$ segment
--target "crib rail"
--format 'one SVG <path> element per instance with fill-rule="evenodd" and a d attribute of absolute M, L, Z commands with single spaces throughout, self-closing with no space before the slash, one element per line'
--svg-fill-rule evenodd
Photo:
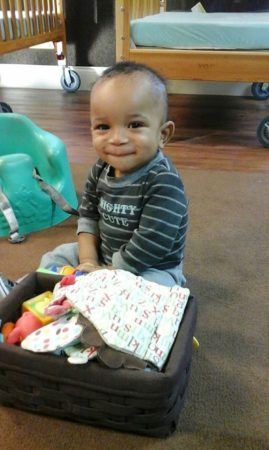
<path fill-rule="evenodd" d="M 50 41 L 56 42 L 65 40 L 65 29 L 62 0 L 0 0 L 0 54 L 5 53 Z"/>
<path fill-rule="evenodd" d="M 162 5 L 163 7 L 165 3 L 164 1 L 156 0 L 132 0 L 130 3 L 130 17 L 131 21 L 133 19 L 145 17 L 145 16 L 155 14 L 160 12 L 160 9 Z"/>
<path fill-rule="evenodd" d="M 125 59 L 129 59 L 129 52 L 130 30 L 130 21 L 134 19 L 141 18 L 150 15 L 159 13 L 162 10 L 166 9 L 166 0 L 115 0 L 115 7 L 116 29 L 116 57 L 117 61 Z"/>

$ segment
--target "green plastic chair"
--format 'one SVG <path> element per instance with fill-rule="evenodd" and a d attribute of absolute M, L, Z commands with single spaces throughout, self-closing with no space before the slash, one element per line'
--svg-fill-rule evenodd
<path fill-rule="evenodd" d="M 62 210 L 41 187 L 39 181 L 33 176 L 34 168 L 42 179 L 58 191 L 73 208 L 77 208 L 78 203 L 70 168 L 64 143 L 56 136 L 42 129 L 25 116 L 13 113 L 1 113 L 0 118 L 0 190 L 8 200 L 13 210 L 19 225 L 19 233 L 24 234 L 48 228 L 59 223 L 68 218 L 69 214 Z M 0 236 L 6 236 L 10 234 L 10 229 L 4 213 L 0 210 Z"/>

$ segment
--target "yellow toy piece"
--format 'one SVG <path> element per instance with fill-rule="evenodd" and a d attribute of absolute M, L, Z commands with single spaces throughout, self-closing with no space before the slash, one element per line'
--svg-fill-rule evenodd
<path fill-rule="evenodd" d="M 193 347 L 196 349 L 198 349 L 200 345 L 199 341 L 194 337 L 196 336 L 193 336 Z"/>
<path fill-rule="evenodd" d="M 71 266 L 65 265 L 67 266 L 64 266 L 60 268 L 59 267 L 58 273 L 62 275 L 71 275 L 75 272 L 75 268 Z"/>
<path fill-rule="evenodd" d="M 54 318 L 45 314 L 44 311 L 52 299 L 52 295 L 53 295 L 51 291 L 47 291 L 33 298 L 26 301 L 22 304 L 22 310 L 23 312 L 28 311 L 32 312 L 42 323 L 44 325 L 46 325 L 54 320 Z"/>

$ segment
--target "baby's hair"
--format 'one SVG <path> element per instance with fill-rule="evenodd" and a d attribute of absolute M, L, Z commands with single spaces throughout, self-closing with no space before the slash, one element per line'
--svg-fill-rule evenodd
<path fill-rule="evenodd" d="M 167 92 L 166 81 L 160 74 L 150 67 L 143 64 L 138 63 L 131 61 L 124 61 L 115 64 L 105 70 L 97 81 L 98 83 L 104 80 L 113 78 L 119 75 L 129 75 L 142 73 L 149 77 L 158 93 L 162 97 L 163 105 L 164 113 L 163 111 L 164 121 L 168 120 L 167 119 L 168 111 L 168 103 Z"/>

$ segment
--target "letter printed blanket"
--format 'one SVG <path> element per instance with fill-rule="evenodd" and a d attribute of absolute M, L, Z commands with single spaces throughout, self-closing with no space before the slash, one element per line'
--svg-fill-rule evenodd
<path fill-rule="evenodd" d="M 76 278 L 75 284 L 67 286 L 61 286 L 59 282 L 55 287 L 52 300 L 50 305 L 56 304 L 64 298 L 93 324 L 106 344 L 115 349 L 132 354 L 151 363 L 161 370 L 167 358 L 177 333 L 190 294 L 189 289 L 176 286 L 169 288 L 147 280 L 123 270 L 113 270 L 103 269 Z"/>

